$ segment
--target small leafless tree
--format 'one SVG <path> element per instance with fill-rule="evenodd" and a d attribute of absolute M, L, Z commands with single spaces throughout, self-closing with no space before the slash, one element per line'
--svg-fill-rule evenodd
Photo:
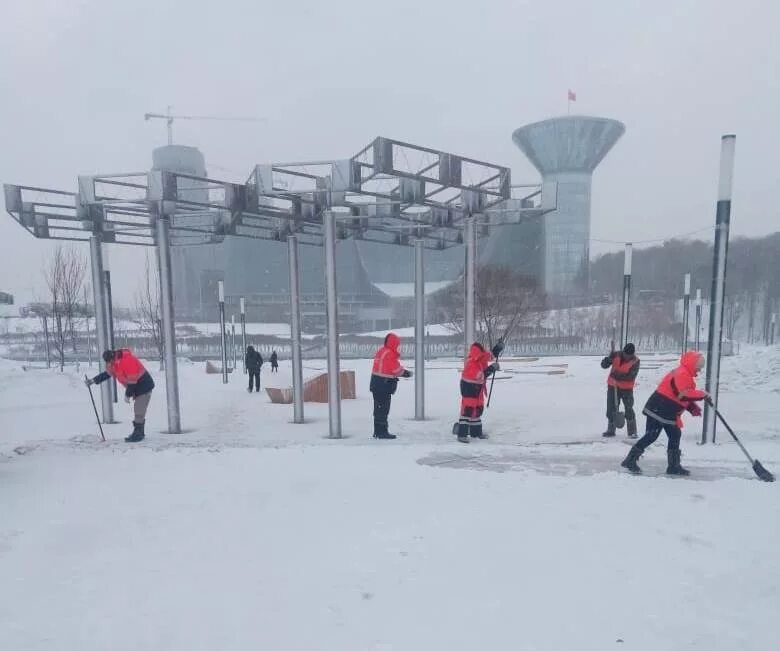
<path fill-rule="evenodd" d="M 159 278 L 156 267 L 150 264 L 148 253 L 145 262 L 145 273 L 141 286 L 135 295 L 135 322 L 141 331 L 151 339 L 158 353 L 160 362 L 160 370 L 164 370 L 164 359 L 163 342 L 161 330 L 161 308 L 159 286 Z"/>
<path fill-rule="evenodd" d="M 53 343 L 59 359 L 60 371 L 64 370 L 65 358 L 66 336 L 69 337 L 73 352 L 77 351 L 75 322 L 80 310 L 79 300 L 83 289 L 86 267 L 86 259 L 74 248 L 57 245 L 44 268 L 44 276 L 48 288 L 51 305 L 51 315 L 54 325 Z"/>
<path fill-rule="evenodd" d="M 742 296 L 730 295 L 725 297 L 725 319 L 726 335 L 728 339 L 733 341 L 735 333 L 736 327 L 744 312 L 746 302 Z M 750 304 L 752 315 L 753 309 L 752 301 L 748 301 Z"/>
<path fill-rule="evenodd" d="M 508 343 L 516 334 L 519 327 L 526 324 L 532 311 L 540 306 L 540 300 L 533 280 L 505 266 L 485 266 L 478 269 L 475 298 L 476 328 L 479 334 L 485 338 L 485 343 L 490 347 L 500 339 Z M 464 287 L 462 279 L 435 295 L 433 302 L 433 309 L 439 316 L 454 332 L 463 334 L 464 322 Z"/>

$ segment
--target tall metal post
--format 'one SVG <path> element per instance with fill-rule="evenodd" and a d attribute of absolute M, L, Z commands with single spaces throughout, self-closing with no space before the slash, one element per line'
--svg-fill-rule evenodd
<path fill-rule="evenodd" d="M 425 420 L 425 388 L 424 384 L 425 356 L 425 300 L 424 277 L 424 240 L 418 239 L 414 241 L 415 264 L 415 420 Z"/>
<path fill-rule="evenodd" d="M 689 325 L 690 298 L 691 286 L 691 273 L 686 273 L 684 277 L 683 317 L 683 326 L 681 343 L 682 345 L 682 349 L 681 353 L 685 353 L 688 349 L 689 335 L 688 329 Z"/>
<path fill-rule="evenodd" d="M 706 386 L 716 409 L 718 404 L 719 378 L 721 356 L 726 274 L 729 234 L 735 147 L 735 135 L 723 135 L 721 146 L 714 252 L 712 289 L 710 299 L 710 308 L 707 350 Z M 716 414 L 709 404 L 705 404 L 702 443 L 715 442 L 716 428 Z"/>
<path fill-rule="evenodd" d="M 224 282 L 220 280 L 218 284 L 219 315 L 220 319 L 220 338 L 221 350 L 222 378 L 223 384 L 227 384 L 228 382 L 226 329 L 225 318 L 225 307 Z"/>
<path fill-rule="evenodd" d="M 299 424 L 304 422 L 303 381 L 301 339 L 300 290 L 298 252 L 298 243 L 297 236 L 292 235 L 288 237 L 288 252 L 291 322 L 291 348 L 294 415 L 294 423 Z"/>
<path fill-rule="evenodd" d="M 242 340 L 242 353 L 244 362 L 243 365 L 243 373 L 247 375 L 246 360 L 245 355 L 247 346 L 246 337 L 246 321 L 245 298 L 241 296 L 240 301 L 240 320 Z"/>
<path fill-rule="evenodd" d="M 169 233 L 170 223 L 169 217 L 164 213 L 163 202 L 160 202 L 160 209 L 156 223 L 156 242 L 158 269 L 160 288 L 161 320 L 161 331 L 165 361 L 168 432 L 172 434 L 181 433 L 181 425 L 176 352 L 173 283 L 170 237 Z"/>
<path fill-rule="evenodd" d="M 90 254 L 94 304 L 95 310 L 97 349 L 99 357 L 98 365 L 99 369 L 102 361 L 101 353 L 109 347 L 108 320 L 106 309 L 103 262 L 102 255 L 102 246 L 100 235 L 95 234 L 90 237 Z M 100 383 L 102 419 L 104 423 L 114 423 L 111 387 L 109 382 Z"/>
<path fill-rule="evenodd" d="M 619 346 L 621 351 L 628 341 L 628 329 L 630 305 L 631 276 L 632 270 L 632 244 L 627 242 L 625 246 L 624 263 L 623 294 L 621 316 L 621 327 L 620 342 Z"/>
<path fill-rule="evenodd" d="M 772 346 L 774 345 L 775 330 L 776 322 L 776 315 L 774 312 L 771 317 L 770 326 L 769 345 Z"/>
<path fill-rule="evenodd" d="M 324 222 L 323 226 L 324 234 L 325 262 L 327 330 L 327 359 L 329 414 L 329 438 L 342 438 L 341 419 L 338 331 L 337 283 L 336 272 L 336 214 L 329 210 L 324 212 Z"/>
<path fill-rule="evenodd" d="M 46 362 L 47 368 L 51 368 L 50 342 L 50 337 L 48 327 L 48 316 L 44 312 L 43 319 L 43 324 L 45 344 L 45 348 Z"/>
<path fill-rule="evenodd" d="M 90 332 L 90 327 L 88 311 L 87 289 L 85 285 L 84 290 L 84 305 L 86 328 L 86 343 L 88 362 L 88 367 L 91 368 L 92 362 L 91 339 Z"/>
<path fill-rule="evenodd" d="M 237 360 L 236 337 L 235 317 L 234 313 L 231 317 L 231 341 L 233 356 L 232 354 L 233 360 L 232 367 L 234 371 L 237 367 Z"/>
<path fill-rule="evenodd" d="M 468 353 L 469 347 L 475 340 L 475 326 L 476 316 L 475 312 L 476 276 L 476 221 L 474 216 L 466 217 L 464 226 L 465 258 L 464 276 L 465 284 L 464 327 L 464 358 Z"/>
<path fill-rule="evenodd" d="M 700 337 L 702 314 L 702 302 L 701 289 L 697 288 L 695 302 L 695 350 L 700 352 Z"/>
<path fill-rule="evenodd" d="M 108 346 L 111 350 L 115 350 L 115 337 L 113 317 L 113 307 L 111 283 L 111 275 L 109 269 L 104 269 L 105 279 L 105 294 L 107 321 L 109 341 Z M 116 405 L 118 399 L 117 382 L 115 378 L 111 378 L 110 383 L 113 401 Z"/>

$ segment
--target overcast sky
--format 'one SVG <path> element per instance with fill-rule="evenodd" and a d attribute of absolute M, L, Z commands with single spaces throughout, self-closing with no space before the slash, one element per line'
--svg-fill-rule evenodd
<path fill-rule="evenodd" d="M 266 116 L 267 123 L 181 122 L 174 124 L 174 142 L 201 147 L 211 176 L 243 181 L 256 162 L 349 157 L 379 134 L 511 166 L 514 182 L 535 181 L 538 175 L 511 141 L 512 130 L 526 123 L 566 113 L 567 88 L 578 93 L 571 112 L 615 118 L 625 122 L 628 131 L 594 174 L 592 237 L 622 241 L 658 238 L 712 225 L 721 134 L 737 133 L 733 233 L 755 236 L 780 229 L 780 40 L 780 3 L 775 0 L 542 0 L 392 0 L 205 1 L 201 0 L 0 0 L 0 181 L 75 190 L 78 173 L 136 171 L 150 167 L 151 149 L 166 142 L 164 123 L 143 121 L 145 111 L 163 112 L 168 104 L 181 114 Z M 41 284 L 40 265 L 48 246 L 30 237 L 4 213 L 0 217 L 0 287 L 27 301 Z M 112 247 L 111 262 L 118 299 L 127 303 L 141 277 L 143 249 Z"/>

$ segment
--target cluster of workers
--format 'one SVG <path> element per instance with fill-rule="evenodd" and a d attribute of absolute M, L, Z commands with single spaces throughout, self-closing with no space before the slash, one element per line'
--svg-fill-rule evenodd
<path fill-rule="evenodd" d="M 645 404 L 643 413 L 646 417 L 645 433 L 631 448 L 621 466 L 633 473 L 642 473 L 637 462 L 648 447 L 657 440 L 662 430 L 666 432 L 668 439 L 668 458 L 667 475 L 688 475 L 689 471 L 682 467 L 680 445 L 683 412 L 698 416 L 703 412 L 697 403 L 709 399 L 707 392 L 696 388 L 696 377 L 704 367 L 704 357 L 700 352 L 690 351 L 683 354 L 677 367 L 665 375 Z M 474 342 L 470 347 L 460 378 L 461 403 L 459 420 L 453 427 L 453 433 L 461 443 L 468 443 L 473 439 L 486 439 L 481 418 L 484 411 L 488 379 L 500 369 L 498 358 L 504 349 L 501 341 L 488 350 L 480 342 Z M 601 367 L 609 370 L 607 381 L 607 427 L 603 437 L 613 437 L 624 424 L 629 438 L 638 438 L 633 394 L 640 363 L 633 344 L 629 343 L 621 350 L 612 352 L 601 360 Z M 146 414 L 154 385 L 152 377 L 129 349 L 104 351 L 105 371 L 85 381 L 87 385 L 98 384 L 112 377 L 125 387 L 125 400 L 134 404 L 133 431 L 124 441 L 135 442 L 143 440 Z M 412 372 L 401 365 L 400 338 L 396 333 L 389 333 L 374 357 L 370 385 L 373 401 L 374 439 L 396 439 L 389 429 L 388 420 L 392 396 L 396 392 L 399 378 L 412 378 Z M 259 389 L 259 375 L 263 360 L 259 352 L 249 345 L 245 360 L 249 376 L 249 391 L 255 386 Z M 278 356 L 274 350 L 270 359 L 273 372 L 278 371 Z M 626 412 L 619 412 L 621 402 Z"/>

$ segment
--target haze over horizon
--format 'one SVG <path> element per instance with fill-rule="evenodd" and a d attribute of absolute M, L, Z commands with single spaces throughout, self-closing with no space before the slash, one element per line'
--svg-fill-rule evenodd
<path fill-rule="evenodd" d="M 537 181 L 538 174 L 511 141 L 512 130 L 524 124 L 566 113 L 568 88 L 578 93 L 571 113 L 615 118 L 626 124 L 626 133 L 594 173 L 592 221 L 593 240 L 636 241 L 668 237 L 713 226 L 720 138 L 725 133 L 737 134 L 732 234 L 758 236 L 779 230 L 777 153 L 780 149 L 780 48 L 775 43 L 779 4 L 749 0 L 736 4 L 720 0 L 664 0 L 656 3 L 554 0 L 543 4 L 505 0 L 489 3 L 399 0 L 388 5 L 345 0 L 326 3 L 304 0 L 291 4 L 229 0 L 222 3 L 156 1 L 118 2 L 40 0 L 28 3 L 4 3 L 0 18 L 0 144 L 0 182 L 75 190 L 77 174 L 135 171 L 151 167 L 151 149 L 166 143 L 165 123 L 143 121 L 145 112 L 164 112 L 167 105 L 180 114 L 264 117 L 265 123 L 176 121 L 173 142 L 200 147 L 212 176 L 242 182 L 257 162 L 350 157 L 379 134 L 512 167 L 514 183 Z M 7 214 L 0 217 L 0 290 L 15 294 L 20 304 L 44 293 L 40 265 L 53 244 L 31 238 Z M 140 280 L 143 249 L 110 246 L 116 301 L 128 304 Z M 611 243 L 593 241 L 592 254 L 620 247 Z"/>

